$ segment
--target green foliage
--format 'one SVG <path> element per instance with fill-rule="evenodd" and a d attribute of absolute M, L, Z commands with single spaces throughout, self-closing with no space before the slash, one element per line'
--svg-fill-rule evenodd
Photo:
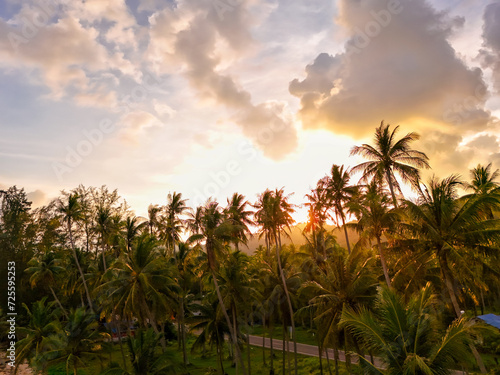
<path fill-rule="evenodd" d="M 342 313 L 340 324 L 350 330 L 364 347 L 378 354 L 386 364 L 387 370 L 377 369 L 373 364 L 362 358 L 361 364 L 367 373 L 376 374 L 447 374 L 453 366 L 466 363 L 467 359 L 470 355 L 469 345 L 472 341 L 477 328 L 464 319 L 456 319 L 443 333 L 440 329 L 436 314 L 433 310 L 435 299 L 429 284 L 406 303 L 394 291 L 386 288 L 381 288 L 378 293 L 374 312 L 364 308 L 356 310 L 346 307 Z"/>

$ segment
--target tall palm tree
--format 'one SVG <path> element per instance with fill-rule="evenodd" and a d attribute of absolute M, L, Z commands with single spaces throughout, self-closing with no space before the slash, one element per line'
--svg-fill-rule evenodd
<path fill-rule="evenodd" d="M 289 196 L 285 196 L 284 189 L 276 189 L 276 190 L 269 195 L 263 205 L 258 212 L 259 216 L 264 217 L 260 221 L 264 225 L 263 229 L 269 231 L 275 244 L 276 254 L 279 270 L 287 302 L 290 315 L 290 320 L 292 328 L 292 334 L 294 343 L 295 365 L 295 372 L 297 375 L 297 349 L 295 331 L 295 325 L 293 313 L 293 308 L 289 292 L 287 286 L 280 255 L 282 246 L 281 241 L 281 234 L 286 235 L 286 230 L 290 230 L 290 226 L 294 221 L 291 215 L 294 211 L 293 205 L 288 202 Z M 266 196 L 266 191 L 263 195 Z"/>
<path fill-rule="evenodd" d="M 455 286 L 456 281 L 478 280 L 470 264 L 480 262 L 487 266 L 486 257 L 479 258 L 475 256 L 477 252 L 487 255 L 497 255 L 497 248 L 495 244 L 500 240 L 500 219 L 484 219 L 484 213 L 491 209 L 500 207 L 500 197 L 495 194 L 458 196 L 458 189 L 464 185 L 458 176 L 453 175 L 441 181 L 433 177 L 427 186 L 420 190 L 418 202 L 405 201 L 405 215 L 403 226 L 407 238 L 414 241 L 420 249 L 430 249 L 436 258 L 455 313 L 458 318 L 462 315 Z M 486 371 L 481 358 L 475 347 L 471 343 L 471 349 L 482 372 Z"/>
<path fill-rule="evenodd" d="M 114 229 L 114 225 L 112 213 L 110 207 L 104 206 L 98 206 L 97 208 L 95 232 L 99 235 L 99 242 L 101 246 L 101 254 L 105 271 L 107 269 L 106 258 L 106 252 L 110 237 Z M 98 256 L 98 246 L 96 246 L 96 261 Z"/>
<path fill-rule="evenodd" d="M 252 211 L 245 210 L 249 203 L 245 199 L 243 195 L 236 193 L 234 193 L 231 198 L 227 200 L 227 205 L 225 209 L 225 214 L 227 218 L 238 230 L 235 234 L 235 239 L 234 244 L 237 251 L 240 242 L 244 244 L 248 243 L 248 237 L 251 233 L 248 226 L 253 225 L 253 221 L 251 219 Z"/>
<path fill-rule="evenodd" d="M 196 253 L 189 243 L 185 242 L 178 242 L 178 250 L 174 255 L 174 259 L 170 259 L 175 263 L 177 284 L 179 286 L 176 299 L 178 308 L 177 315 L 177 322 L 179 350 L 182 347 L 184 365 L 188 365 L 187 350 L 187 342 L 185 322 L 186 312 L 186 305 L 192 292 L 195 277 L 194 270 L 196 261 L 195 257 Z"/>
<path fill-rule="evenodd" d="M 349 185 L 350 177 L 350 170 L 345 170 L 343 165 L 341 166 L 334 164 L 331 170 L 331 175 L 322 180 L 327 193 L 327 196 L 335 213 L 337 224 L 339 223 L 339 219 L 341 220 L 347 245 L 348 253 L 352 252 L 351 251 L 345 219 L 346 218 L 345 209 L 346 204 L 350 201 L 357 190 L 357 187 Z"/>
<path fill-rule="evenodd" d="M 315 189 L 311 189 L 311 193 L 305 195 L 308 201 L 305 206 L 309 208 L 308 213 L 308 220 L 304 228 L 303 233 L 310 245 L 313 252 L 313 256 L 315 260 L 320 252 L 326 259 L 326 246 L 325 239 L 326 231 L 324 227 L 327 218 L 328 202 L 326 189 L 323 186 L 323 180 L 319 180 Z M 306 235 L 307 233 L 311 233 L 310 239 Z"/>
<path fill-rule="evenodd" d="M 157 230 L 159 226 L 160 222 L 160 220 L 161 208 L 157 205 L 150 204 L 148 207 L 148 219 L 147 221 L 150 235 L 156 235 L 155 230 Z"/>
<path fill-rule="evenodd" d="M 241 324 L 243 321 L 244 327 L 247 323 L 247 312 L 251 303 L 257 299 L 257 293 L 256 289 L 252 287 L 252 280 L 248 272 L 249 262 L 248 256 L 237 249 L 236 251 L 229 253 L 227 258 L 223 263 L 220 269 L 220 285 L 225 304 L 231 312 L 233 329 L 238 337 L 240 333 Z M 251 364 L 248 356 L 247 360 L 249 373 L 251 373 Z M 248 349 L 247 353 L 249 356 L 250 352 Z"/>
<path fill-rule="evenodd" d="M 189 241 L 204 241 L 207 257 L 208 267 L 212 275 L 215 288 L 221 309 L 229 329 L 231 339 L 235 347 L 236 357 L 241 366 L 242 372 L 246 375 L 246 370 L 245 366 L 238 343 L 236 333 L 233 328 L 219 287 L 218 280 L 217 271 L 219 267 L 217 255 L 223 252 L 227 243 L 234 242 L 234 235 L 240 228 L 237 227 L 226 218 L 221 208 L 217 202 L 209 199 L 204 206 L 199 212 L 198 221 L 193 228 L 197 228 L 198 232 L 192 235 Z"/>
<path fill-rule="evenodd" d="M 295 297 L 302 282 L 301 275 L 302 273 L 293 266 L 292 261 L 292 253 L 288 251 L 283 246 L 279 260 L 281 264 L 277 264 L 278 261 L 277 257 L 269 258 L 263 264 L 264 268 L 261 274 L 264 279 L 266 289 L 265 293 L 266 299 L 264 305 L 271 322 L 281 314 L 283 333 L 283 348 L 287 347 L 290 339 L 287 329 L 288 326 L 292 325 L 292 336 L 294 343 L 294 355 L 296 355 L 295 345 L 296 341 L 293 305 L 296 301 Z M 285 353 L 283 349 L 283 364 L 282 369 L 284 375 L 286 370 Z M 273 324 L 270 324 L 270 330 L 272 335 Z M 291 366 L 289 366 L 289 373 L 291 373 Z M 272 368 L 272 359 L 271 361 L 271 370 Z"/>
<path fill-rule="evenodd" d="M 500 240 L 500 220 L 496 219 L 485 220 L 482 214 L 487 208 L 500 207 L 500 198 L 496 195 L 478 195 L 458 197 L 458 189 L 464 185 L 457 175 L 453 175 L 443 180 L 432 178 L 427 185 L 419 193 L 417 202 L 405 201 L 405 208 L 402 225 L 404 235 L 409 242 L 413 241 L 417 248 L 431 250 L 436 258 L 456 316 L 460 318 L 461 312 L 455 286 L 457 279 L 469 275 L 471 280 L 477 276 L 470 273 L 469 261 L 474 254 L 478 252 L 488 255 L 497 253 L 496 243 Z"/>
<path fill-rule="evenodd" d="M 189 317 L 188 321 L 191 332 L 198 332 L 197 336 L 192 346 L 192 351 L 199 350 L 201 347 L 204 350 L 206 344 L 215 345 L 217 353 L 217 366 L 221 375 L 225 374 L 223 362 L 223 357 L 224 335 L 230 332 L 227 320 L 218 313 L 219 302 L 217 297 L 212 293 L 207 294 L 201 304 L 197 304 L 196 309 L 198 314 Z"/>
<path fill-rule="evenodd" d="M 139 222 L 139 218 L 135 216 L 128 216 L 125 221 L 123 230 L 122 235 L 125 239 L 127 252 L 131 250 L 133 241 L 139 236 L 141 231 L 143 227 L 147 225 L 147 222 L 143 221 L 144 222 Z"/>
<path fill-rule="evenodd" d="M 169 289 L 176 288 L 175 284 L 171 277 L 171 271 L 164 257 L 159 256 L 158 243 L 154 237 L 144 233 L 134 245 L 130 253 L 125 253 L 107 270 L 107 281 L 96 290 L 107 297 L 107 301 L 114 303 L 113 314 L 119 313 L 121 317 L 137 318 L 143 327 L 151 326 L 156 333 L 160 333 L 158 320 L 164 318 L 170 312 Z M 161 344 L 165 346 L 164 339 Z"/>
<path fill-rule="evenodd" d="M 103 350 L 102 346 L 109 335 L 99 332 L 98 327 L 98 323 L 95 319 L 95 315 L 87 312 L 84 308 L 80 308 L 70 312 L 69 319 L 65 325 L 63 330 L 59 331 L 57 337 L 52 341 L 53 349 L 43 353 L 49 365 L 64 363 L 67 375 L 71 372 L 75 375 L 77 375 L 79 369 L 88 367 L 90 362 L 98 358 L 103 357 Z"/>
<path fill-rule="evenodd" d="M 173 255 L 175 253 L 175 244 L 180 241 L 180 235 L 183 229 L 184 224 L 180 217 L 183 214 L 189 209 L 186 205 L 186 200 L 182 198 L 182 194 L 174 192 L 173 194 L 168 194 L 167 200 L 167 204 L 165 208 L 166 212 L 166 219 L 165 234 L 167 245 L 171 250 Z"/>
<path fill-rule="evenodd" d="M 470 171 L 471 178 L 471 182 L 464 185 L 468 190 L 472 190 L 473 194 L 479 195 L 496 194 L 500 194 L 500 184 L 494 180 L 500 176 L 500 172 L 498 169 L 491 173 L 492 164 L 490 162 L 486 167 L 479 165 Z M 494 217 L 492 209 L 490 208 L 485 211 L 486 219 L 493 219 Z"/>
<path fill-rule="evenodd" d="M 467 188 L 471 190 L 476 194 L 487 194 L 498 188 L 500 185 L 499 183 L 495 181 L 500 175 L 500 171 L 498 169 L 491 173 L 492 164 L 490 162 L 486 167 L 479 164 L 474 168 L 470 172 L 471 178 L 471 182 L 465 185 Z"/>
<path fill-rule="evenodd" d="M 16 359 L 16 366 L 20 364 L 26 359 L 31 360 L 32 367 L 39 369 L 44 373 L 47 364 L 40 356 L 51 348 L 51 337 L 60 330 L 58 316 L 54 310 L 53 303 L 46 304 L 46 296 L 40 300 L 34 302 L 30 309 L 23 302 L 23 307 L 26 311 L 29 322 L 23 327 L 19 327 L 19 333 L 25 337 L 17 342 Z"/>
<path fill-rule="evenodd" d="M 254 204 L 254 208 L 258 210 L 254 214 L 256 224 L 260 227 L 259 239 L 264 237 L 266 245 L 266 255 L 269 256 L 272 239 L 272 230 L 270 212 L 271 214 L 271 208 L 273 197 L 273 192 L 267 188 L 263 193 L 258 196 L 258 201 Z"/>
<path fill-rule="evenodd" d="M 368 348 L 376 352 L 388 367 L 384 370 L 380 369 L 360 355 L 360 363 L 367 374 L 451 374 L 450 367 L 465 362 L 469 355 L 469 345 L 476 329 L 464 319 L 459 318 L 450 325 L 444 333 L 440 332 L 436 314 L 433 310 L 433 305 L 435 298 L 432 294 L 430 284 L 426 285 L 421 291 L 411 298 L 407 305 L 393 290 L 381 288 L 377 297 L 376 310 L 372 312 L 363 308 L 356 310 L 348 307 L 343 311 L 340 324 L 348 329 Z"/>
<path fill-rule="evenodd" d="M 384 125 L 383 120 L 375 133 L 374 146 L 367 144 L 360 146 L 356 146 L 351 149 L 351 155 L 360 155 L 370 160 L 370 161 L 362 163 L 352 168 L 351 173 L 355 173 L 359 171 L 363 172 L 362 180 L 367 182 L 369 178 L 375 177 L 379 182 L 384 180 L 388 184 L 391 194 L 394 207 L 398 206 L 396 195 L 396 191 L 401 192 L 400 186 L 395 177 L 396 172 L 404 182 L 409 183 L 414 187 L 418 187 L 420 176 L 419 168 L 430 168 L 426 154 L 422 152 L 414 150 L 410 147 L 411 143 L 419 139 L 419 135 L 413 132 L 406 135 L 399 140 L 395 138 L 399 127 L 398 125 L 390 132 L 390 125 Z"/>
<path fill-rule="evenodd" d="M 38 285 L 41 287 L 48 287 L 55 301 L 63 314 L 67 317 L 66 311 L 57 296 L 53 288 L 56 286 L 56 279 L 65 269 L 61 265 L 61 260 L 57 258 L 55 253 L 51 251 L 47 251 L 31 259 L 28 263 L 28 267 L 25 271 L 26 273 L 31 274 L 30 279 L 31 286 L 32 288 Z"/>
<path fill-rule="evenodd" d="M 59 199 L 57 208 L 58 212 L 63 215 L 63 219 L 67 226 L 72 251 L 74 260 L 79 272 L 85 291 L 88 304 L 90 310 L 93 311 L 93 307 L 92 302 L 87 284 L 85 278 L 84 274 L 77 256 L 76 249 L 73 236 L 72 226 L 74 222 L 82 218 L 82 209 L 79 200 L 79 196 L 76 194 L 68 194 L 66 202 L 61 199 Z"/>
<path fill-rule="evenodd" d="M 338 253 L 331 256 L 326 263 L 324 272 L 315 272 L 315 280 L 305 281 L 299 290 L 299 294 L 309 297 L 308 305 L 299 310 L 298 314 L 311 308 L 315 314 L 314 322 L 317 328 L 319 344 L 321 348 L 334 347 L 335 372 L 338 374 L 339 345 L 341 344 L 342 330 L 339 326 L 340 317 L 344 306 L 355 308 L 366 306 L 370 303 L 375 290 L 376 283 L 373 277 L 372 268 L 372 258 L 368 258 L 357 248 L 352 253 L 345 257 Z"/>
<path fill-rule="evenodd" d="M 377 243 L 377 248 L 387 286 L 391 288 L 391 281 L 385 253 L 382 242 L 382 237 L 388 233 L 392 228 L 397 218 L 395 214 L 391 209 L 389 205 L 389 198 L 382 188 L 373 180 L 369 185 L 365 186 L 363 191 L 361 191 L 351 203 L 349 208 L 359 221 L 354 226 L 357 231 L 361 233 L 360 241 L 367 240 L 376 239 Z"/>

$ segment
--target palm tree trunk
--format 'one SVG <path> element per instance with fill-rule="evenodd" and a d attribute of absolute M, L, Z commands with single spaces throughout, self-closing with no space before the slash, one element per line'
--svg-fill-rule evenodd
<path fill-rule="evenodd" d="M 180 327 L 181 331 L 180 334 L 182 337 L 182 344 L 183 358 L 183 362 L 185 366 L 188 364 L 187 352 L 186 345 L 186 335 L 184 321 L 184 313 L 185 315 L 184 308 L 184 296 L 182 296 L 180 302 L 180 315 L 179 319 L 180 323 Z"/>
<path fill-rule="evenodd" d="M 293 313 L 293 309 L 285 278 L 281 263 L 281 259 L 280 255 L 281 249 L 281 241 L 279 231 L 277 236 L 275 231 L 274 233 L 277 246 L 276 247 L 276 251 L 279 269 L 284 289 L 288 304 L 291 322 L 292 328 L 292 334 L 294 342 L 295 375 L 297 375 L 297 346 L 295 332 L 295 326 Z"/>
<path fill-rule="evenodd" d="M 390 177 L 390 173 L 389 169 L 386 169 L 386 177 L 391 194 L 393 201 L 394 207 L 397 208 L 398 206 L 397 200 L 394 192 L 394 188 L 392 183 L 392 179 Z"/>
<path fill-rule="evenodd" d="M 344 232 L 346 240 L 347 247 L 349 256 L 351 252 L 351 250 L 348 235 L 348 234 L 347 230 L 343 213 L 340 215 L 342 220 Z"/>
<path fill-rule="evenodd" d="M 117 321 L 115 317 L 115 314 L 113 314 L 113 317 L 117 331 L 118 336 L 119 340 L 119 344 L 123 362 L 124 368 L 127 369 L 127 364 L 125 355 L 123 345 L 121 330 L 120 326 L 120 322 Z"/>
<path fill-rule="evenodd" d="M 286 329 L 286 349 L 287 353 L 288 367 L 288 371 L 289 375 L 291 374 L 291 370 L 290 353 L 289 347 L 290 345 L 290 338 L 288 333 L 288 329 Z M 286 328 L 288 328 L 287 326 Z"/>
<path fill-rule="evenodd" d="M 265 316 L 265 312 L 262 313 L 263 329 L 262 345 L 263 351 L 262 350 L 263 358 L 263 363 L 265 367 L 266 365 L 265 346 L 265 331 L 266 325 Z"/>
<path fill-rule="evenodd" d="M 327 346 L 326 346 L 325 350 L 327 366 L 329 374 L 330 375 L 332 375 L 332 372 L 330 363 L 329 354 L 329 350 Z"/>
<path fill-rule="evenodd" d="M 481 287 L 480 290 L 481 306 L 481 315 L 484 315 L 484 311 L 486 307 L 485 304 L 483 289 Z"/>
<path fill-rule="evenodd" d="M 286 333 L 285 322 L 283 318 L 282 331 L 282 336 L 283 334 L 282 341 L 282 374 L 285 375 L 286 373 L 286 350 L 287 352 L 286 343 Z"/>
<path fill-rule="evenodd" d="M 182 347 L 182 336 L 181 332 L 180 311 L 180 307 L 179 309 L 177 319 L 177 325 L 178 339 L 177 337 L 178 345 L 178 351 L 181 351 Z"/>
<path fill-rule="evenodd" d="M 265 234 L 266 251 L 266 256 L 269 257 L 270 255 L 270 249 L 269 236 L 267 232 Z"/>
<path fill-rule="evenodd" d="M 246 339 L 247 355 L 248 373 L 251 374 L 251 351 L 249 329 L 247 330 Z M 248 315 L 249 314 L 245 313 L 245 319 L 247 323 L 248 321 Z"/>
<path fill-rule="evenodd" d="M 335 371 L 336 375 L 339 375 L 339 368 L 338 363 L 339 357 L 339 353 L 337 348 L 335 344 L 334 351 L 334 355 Z"/>
<path fill-rule="evenodd" d="M 160 333 L 153 315 L 147 304 L 147 303 L 144 299 L 143 304 L 145 308 L 147 316 L 153 329 L 155 333 L 159 335 Z M 166 348 L 166 344 L 164 336 L 162 334 L 160 342 L 161 340 L 162 351 L 165 352 Z"/>
<path fill-rule="evenodd" d="M 62 312 L 65 317 L 68 318 L 67 312 L 66 311 L 62 305 L 60 301 L 57 297 L 54 290 L 53 290 L 52 286 L 49 286 L 51 292 L 55 300 Z"/>
<path fill-rule="evenodd" d="M 322 356 L 323 349 L 321 344 L 321 340 L 319 339 L 319 335 L 315 335 L 317 336 L 318 344 L 319 361 L 320 373 L 322 375 L 323 375 L 323 371 Z"/>
<path fill-rule="evenodd" d="M 236 335 L 237 336 L 238 336 L 238 332 L 237 325 L 236 316 L 235 307 L 234 304 L 231 308 L 233 321 L 233 329 Z M 237 364 L 236 355 L 234 359 L 235 371 L 236 375 L 240 374 L 239 373 L 238 362 Z M 236 342 L 235 345 L 238 345 Z M 235 354 L 235 351 L 234 352 Z"/>
<path fill-rule="evenodd" d="M 439 258 L 440 267 L 443 274 L 443 277 L 457 318 L 460 318 L 462 314 L 458 302 L 454 288 L 451 274 L 448 268 L 446 253 L 445 254 L 443 249 L 442 254 Z M 486 369 L 483 361 L 475 346 L 471 343 L 469 346 L 473 354 L 480 369 L 481 373 L 486 373 Z"/>
<path fill-rule="evenodd" d="M 214 282 L 215 287 L 219 302 L 220 305 L 227 324 L 230 331 L 231 338 L 235 346 L 235 352 L 237 359 L 240 363 L 243 374 L 246 375 L 246 369 L 242 357 L 240 349 L 237 342 L 236 332 L 233 330 L 230 319 L 227 313 L 220 290 L 215 272 L 213 268 L 211 268 L 211 271 Z"/>
<path fill-rule="evenodd" d="M 92 302 L 85 278 L 84 274 L 77 257 L 76 250 L 73 238 L 72 230 L 71 225 L 71 220 L 67 220 L 67 224 L 69 233 L 72 250 L 75 263 L 79 271 L 86 294 L 87 299 L 90 311 L 93 313 L 94 312 Z"/>
<path fill-rule="evenodd" d="M 274 369 L 273 365 L 274 359 L 273 340 L 273 334 L 274 326 L 275 325 L 271 324 L 271 316 L 270 319 L 269 325 L 270 329 L 270 365 L 271 371 L 270 369 L 270 374 L 274 374 Z"/>
<path fill-rule="evenodd" d="M 390 289 L 391 286 L 391 281 L 389 276 L 385 258 L 382 248 L 380 238 L 381 237 L 377 236 L 377 243 L 382 266 L 385 279 L 387 284 Z"/>

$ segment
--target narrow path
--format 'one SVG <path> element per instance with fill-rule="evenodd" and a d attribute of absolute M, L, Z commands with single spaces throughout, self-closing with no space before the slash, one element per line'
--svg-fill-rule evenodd
<path fill-rule="evenodd" d="M 300 354 L 310 356 L 319 357 L 319 351 L 317 346 L 309 345 L 307 344 L 297 343 L 297 353 Z M 249 335 L 249 341 L 252 346 L 262 347 L 263 340 L 262 336 L 257 336 Z M 283 341 L 280 339 L 273 339 L 273 349 L 278 350 L 283 350 Z M 374 356 L 374 363 L 376 367 L 383 369 L 384 365 L 382 361 L 378 358 Z M 339 361 L 345 362 L 345 352 L 338 349 L 339 357 Z M 359 360 L 357 354 L 353 353 L 351 356 L 351 363 L 357 364 Z M 463 375 L 468 374 L 467 372 L 459 371 L 451 371 L 451 375 Z M 334 353 L 333 349 L 328 349 L 328 356 L 332 361 L 334 357 Z M 265 347 L 270 349 L 270 339 L 266 337 L 265 340 Z M 293 352 L 293 344 L 291 341 L 290 346 L 290 352 Z M 322 357 L 326 359 L 326 354 L 324 350 Z M 370 356 L 365 356 L 366 360 L 370 360 Z"/>

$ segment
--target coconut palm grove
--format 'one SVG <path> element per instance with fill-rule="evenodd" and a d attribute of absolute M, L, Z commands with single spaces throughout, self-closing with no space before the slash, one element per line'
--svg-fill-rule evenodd
<path fill-rule="evenodd" d="M 500 173 L 490 164 L 477 166 L 467 175 L 432 176 L 433 161 L 417 148 L 419 133 L 402 133 L 398 127 L 383 123 L 374 129 L 373 142 L 353 147 L 350 154 L 363 156 L 364 162 L 353 166 L 332 164 L 301 202 L 308 211 L 307 223 L 295 223 L 294 212 L 299 208 L 289 200 L 292 192 L 283 187 L 262 191 L 254 202 L 236 191 L 223 202 L 210 198 L 203 204 L 194 208 L 181 192 L 165 192 L 164 204 L 150 204 L 147 217 L 136 216 L 116 189 L 81 185 L 64 192 L 46 205 L 33 209 L 24 189 L 16 185 L 2 191 L 0 221 L 0 258 L 14 265 L 9 285 L 15 285 L 15 298 L 1 301 L 2 342 L 9 357 L 10 333 L 15 330 L 15 356 L 4 358 L 5 373 L 76 374 L 425 374 L 500 373 L 500 331 L 480 318 L 500 311 Z M 0 270 L 2 281 L 11 276 L 6 266 Z M 10 323 L 15 316 L 15 328 Z"/>

